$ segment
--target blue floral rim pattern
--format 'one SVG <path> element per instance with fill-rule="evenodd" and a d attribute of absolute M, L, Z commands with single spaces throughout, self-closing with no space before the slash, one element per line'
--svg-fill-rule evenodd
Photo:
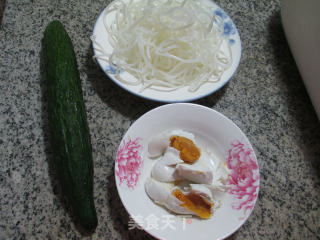
<path fill-rule="evenodd" d="M 217 24 L 223 24 L 223 31 L 222 36 L 226 38 L 229 38 L 229 43 L 231 46 L 235 44 L 235 40 L 232 37 L 232 35 L 235 35 L 237 30 L 231 19 L 228 16 L 222 9 L 219 8 L 214 11 L 214 13 L 215 15 L 220 17 L 220 19 L 215 19 L 215 23 Z M 222 23 L 221 22 L 222 20 Z"/>
<path fill-rule="evenodd" d="M 112 74 L 116 74 L 117 70 L 116 68 L 110 65 L 107 65 L 106 69 L 105 70 L 107 73 Z"/>

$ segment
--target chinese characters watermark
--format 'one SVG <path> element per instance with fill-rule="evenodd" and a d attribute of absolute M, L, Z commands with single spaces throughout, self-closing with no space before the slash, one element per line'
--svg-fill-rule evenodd
<path fill-rule="evenodd" d="M 168 214 L 167 215 L 163 215 L 159 217 L 153 214 L 151 214 L 145 217 L 138 215 L 130 216 L 128 224 L 128 229 L 131 230 L 137 228 L 135 229 L 156 230 L 166 230 L 170 229 L 172 230 L 176 230 L 179 226 L 184 230 L 185 230 L 188 224 L 189 226 L 192 222 L 192 216 L 190 215 L 178 215 L 176 216 Z"/>

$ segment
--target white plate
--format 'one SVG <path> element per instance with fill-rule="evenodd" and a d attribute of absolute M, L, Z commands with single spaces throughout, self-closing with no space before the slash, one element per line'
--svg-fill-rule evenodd
<path fill-rule="evenodd" d="M 143 229 L 155 237 L 168 240 L 173 239 L 222 239 L 232 234 L 245 222 L 253 210 L 259 191 L 259 169 L 255 154 L 249 141 L 242 131 L 230 120 L 221 114 L 209 108 L 199 105 L 188 103 L 176 103 L 162 106 L 148 112 L 135 121 L 124 136 L 118 149 L 115 165 L 115 175 L 117 188 L 121 201 L 130 215 L 129 228 L 138 228 Z M 214 196 L 222 202 L 221 207 L 214 212 L 212 218 L 206 220 L 202 220 L 188 216 L 185 218 L 171 214 L 165 209 L 157 205 L 149 198 L 144 189 L 144 184 L 150 175 L 154 161 L 146 157 L 147 146 L 149 139 L 162 131 L 177 128 L 194 133 L 196 137 L 202 144 L 206 144 L 215 155 L 226 161 L 232 172 L 227 182 L 232 185 L 230 191 Z"/>
<path fill-rule="evenodd" d="M 220 80 L 214 83 L 212 82 L 203 84 L 197 91 L 193 92 L 188 91 L 187 87 L 182 88 L 174 91 L 168 92 L 159 91 L 151 89 L 147 89 L 141 92 L 140 93 L 141 85 L 133 86 L 125 84 L 115 78 L 115 70 L 111 68 L 109 64 L 105 61 L 98 59 L 98 63 L 101 68 L 109 77 L 112 80 L 122 88 L 134 94 L 147 99 L 163 102 L 177 102 L 192 101 L 206 96 L 215 92 L 225 85 L 231 78 L 235 72 L 239 64 L 241 56 L 241 41 L 236 27 L 229 16 L 211 0 L 208 0 L 212 5 L 215 12 L 222 17 L 224 25 L 224 31 L 223 35 L 229 42 L 231 46 L 231 51 L 233 58 L 232 66 L 224 72 Z M 93 34 L 96 42 L 103 46 L 105 52 L 110 53 L 112 52 L 112 48 L 108 41 L 108 34 L 104 26 L 103 21 L 104 10 L 100 15 L 97 20 L 94 27 Z M 125 71 L 121 72 L 123 78 L 127 80 L 134 79 L 132 75 Z M 98 47 L 93 43 L 94 54 L 99 54 Z M 112 15 L 105 20 L 108 22 L 114 21 Z M 228 46 L 224 46 L 225 51 Z"/>

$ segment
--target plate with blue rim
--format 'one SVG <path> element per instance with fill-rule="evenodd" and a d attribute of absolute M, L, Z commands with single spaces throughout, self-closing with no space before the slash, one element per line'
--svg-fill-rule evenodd
<path fill-rule="evenodd" d="M 214 2 L 210 0 L 203 0 L 208 2 L 212 10 L 216 17 L 213 24 L 222 24 L 222 30 L 221 35 L 225 43 L 222 47 L 222 51 L 230 51 L 232 58 L 232 62 L 230 67 L 224 71 L 221 77 L 218 81 L 210 81 L 203 84 L 195 91 L 190 91 L 188 86 L 171 91 L 161 91 L 151 88 L 147 88 L 141 91 L 142 87 L 141 85 L 132 85 L 126 84 L 117 79 L 117 71 L 115 67 L 111 66 L 106 58 L 96 58 L 97 62 L 100 67 L 109 78 L 122 88 L 133 94 L 149 100 L 168 103 L 181 102 L 190 102 L 207 96 L 219 90 L 228 83 L 235 73 L 239 65 L 241 57 L 241 42 L 239 33 L 234 23 L 227 13 Z M 105 27 L 105 22 L 110 22 L 114 20 L 114 15 L 109 16 L 110 14 L 105 18 L 106 7 L 99 16 L 96 21 L 91 38 L 92 40 L 94 55 L 98 55 L 101 54 L 101 50 L 108 53 L 112 53 L 113 49 L 108 39 L 108 33 Z M 124 79 L 129 81 L 134 81 L 136 78 L 128 72 L 124 70 L 120 70 L 119 75 Z"/>

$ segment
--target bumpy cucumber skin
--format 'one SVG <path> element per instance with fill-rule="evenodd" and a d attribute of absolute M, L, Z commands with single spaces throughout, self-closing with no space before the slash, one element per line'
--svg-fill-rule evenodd
<path fill-rule="evenodd" d="M 62 24 L 58 21 L 53 21 L 46 28 L 43 41 L 44 47 L 44 63 L 46 78 L 49 124 L 51 135 L 51 143 L 53 151 L 55 165 L 58 171 L 58 175 L 62 189 L 72 207 L 75 216 L 82 227 L 89 231 L 95 230 L 97 223 L 97 218 L 93 195 L 93 168 L 92 149 L 87 119 L 76 58 L 71 40 Z"/>

